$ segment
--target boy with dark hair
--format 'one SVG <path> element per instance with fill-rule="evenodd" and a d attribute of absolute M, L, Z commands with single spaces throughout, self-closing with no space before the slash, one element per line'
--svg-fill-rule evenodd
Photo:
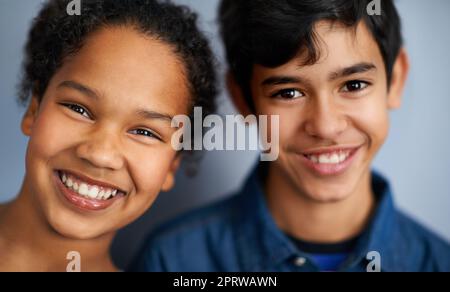
<path fill-rule="evenodd" d="M 398 108 L 409 67 L 407 55 L 402 46 L 400 19 L 392 0 L 381 1 L 381 14 L 368 15 L 369 0 L 304 1 L 296 0 L 223 0 L 220 9 L 220 24 L 230 70 L 227 79 L 228 88 L 237 107 L 242 114 L 280 115 L 279 160 L 257 166 L 239 194 L 216 204 L 184 216 L 157 232 L 151 237 L 138 267 L 145 270 L 186 271 L 450 271 L 450 248 L 448 244 L 398 210 L 394 205 L 388 181 L 379 174 L 371 170 L 371 163 L 387 136 L 389 125 L 389 110 Z"/>

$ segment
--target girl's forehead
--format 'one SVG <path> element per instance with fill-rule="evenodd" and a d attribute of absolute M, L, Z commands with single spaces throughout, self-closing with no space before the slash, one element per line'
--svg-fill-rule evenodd
<path fill-rule="evenodd" d="M 184 112 L 190 99 L 190 93 L 188 83 L 185 77 L 185 68 L 170 46 L 162 42 L 144 36 L 132 28 L 107 28 L 92 34 L 87 40 L 84 46 L 75 54 L 64 62 L 61 68 L 54 77 L 55 81 L 51 84 L 58 86 L 62 83 L 68 81 L 83 85 L 96 95 L 120 102 L 120 106 L 125 106 L 129 104 L 146 102 L 168 107 L 175 113 Z"/>

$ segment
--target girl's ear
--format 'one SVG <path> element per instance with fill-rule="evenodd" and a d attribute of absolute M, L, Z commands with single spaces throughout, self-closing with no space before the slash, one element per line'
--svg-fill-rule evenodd
<path fill-rule="evenodd" d="M 39 106 L 39 102 L 37 98 L 38 97 L 33 96 L 22 120 L 21 127 L 23 133 L 27 136 L 31 136 L 33 127 L 38 114 Z"/>
<path fill-rule="evenodd" d="M 229 92 L 231 98 L 238 112 L 245 117 L 251 114 L 252 114 L 252 112 L 244 96 L 244 94 L 241 88 L 236 81 L 235 77 L 233 75 L 229 70 L 226 75 L 226 80 L 227 88 Z"/>
<path fill-rule="evenodd" d="M 408 75 L 410 66 L 408 56 L 406 50 L 402 48 L 395 62 L 393 67 L 391 83 L 390 88 L 388 95 L 388 105 L 389 109 L 398 109 L 401 105 L 402 98 L 403 92 Z"/>
<path fill-rule="evenodd" d="M 182 155 L 176 155 L 176 156 L 172 162 L 169 171 L 161 188 L 162 191 L 166 192 L 172 189 L 175 183 L 175 176 L 178 169 L 180 165 L 182 157 Z"/>

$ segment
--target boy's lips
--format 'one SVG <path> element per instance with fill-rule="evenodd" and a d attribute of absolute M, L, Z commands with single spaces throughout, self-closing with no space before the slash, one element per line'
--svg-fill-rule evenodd
<path fill-rule="evenodd" d="M 96 211 L 105 209 L 112 205 L 116 201 L 124 197 L 126 193 L 111 184 L 102 182 L 71 172 L 63 170 L 55 171 L 55 178 L 58 189 L 60 190 L 62 194 L 70 203 L 83 210 Z"/>
<path fill-rule="evenodd" d="M 362 146 L 331 147 L 313 149 L 301 152 L 299 156 L 302 163 L 317 174 L 326 176 L 335 175 L 342 173 L 349 168 L 356 155 L 358 151 Z"/>

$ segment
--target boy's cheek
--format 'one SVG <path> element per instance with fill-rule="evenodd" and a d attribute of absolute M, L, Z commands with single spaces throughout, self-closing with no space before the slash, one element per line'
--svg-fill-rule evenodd
<path fill-rule="evenodd" d="M 353 113 L 354 119 L 361 127 L 364 132 L 373 137 L 384 141 L 387 135 L 389 126 L 389 112 L 386 106 L 383 102 L 371 102 L 361 107 Z"/>

